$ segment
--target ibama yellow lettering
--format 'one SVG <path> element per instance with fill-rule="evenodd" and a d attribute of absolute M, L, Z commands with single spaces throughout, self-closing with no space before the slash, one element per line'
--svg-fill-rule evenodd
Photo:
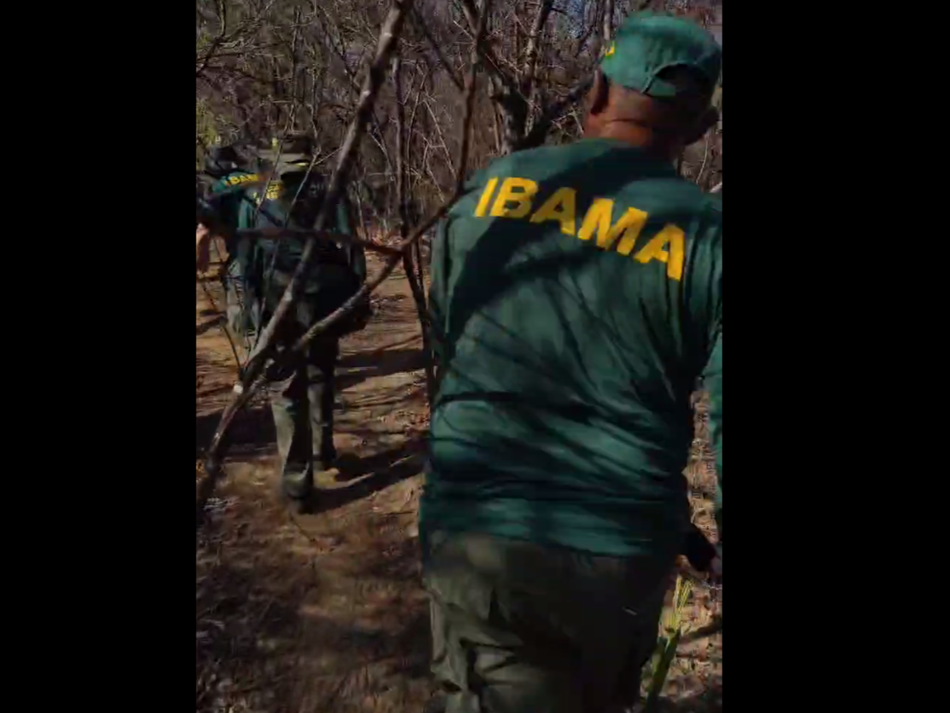
<path fill-rule="evenodd" d="M 597 198 L 593 202 L 585 217 L 577 238 L 588 241 L 596 231 L 597 237 L 596 242 L 597 246 L 603 249 L 610 249 L 619 236 L 620 240 L 617 250 L 621 255 L 629 255 L 633 248 L 637 237 L 645 224 L 648 216 L 646 212 L 630 207 L 615 225 L 611 225 L 612 219 L 613 201 L 609 199 Z"/>
<path fill-rule="evenodd" d="M 533 196 L 537 193 L 538 187 L 537 183 L 529 179 L 514 177 L 504 179 L 491 211 L 492 217 L 524 218 L 531 210 Z M 513 202 L 514 206 L 508 207 Z"/>
<path fill-rule="evenodd" d="M 498 183 L 498 177 L 493 177 L 488 181 L 476 207 L 474 214 L 475 217 L 484 217 L 487 212 L 490 200 Z"/>
<path fill-rule="evenodd" d="M 672 224 L 667 224 L 661 231 L 648 242 L 646 246 L 633 257 L 643 264 L 655 259 L 667 264 L 667 276 L 671 279 L 679 281 L 682 279 L 683 266 L 685 257 L 685 234 L 681 229 Z"/>
<path fill-rule="evenodd" d="M 577 234 L 578 239 L 585 240 L 590 240 L 596 230 L 598 236 L 597 241 L 598 246 L 603 247 L 610 229 L 612 215 L 613 201 L 609 199 L 595 198 L 591 206 L 586 213 L 580 229 Z"/>
<path fill-rule="evenodd" d="M 576 193 L 575 189 L 565 187 L 557 190 L 530 218 L 530 222 L 537 223 L 553 220 L 560 222 L 561 232 L 571 236 L 575 235 Z"/>
<path fill-rule="evenodd" d="M 282 185 L 279 181 L 271 184 L 267 188 L 266 194 L 265 196 L 267 200 L 275 200 L 279 199 L 281 194 L 282 189 Z"/>
<path fill-rule="evenodd" d="M 259 176 L 255 174 L 241 174 L 239 175 L 231 176 L 226 179 L 226 183 L 231 186 L 238 185 L 245 183 L 254 182 L 258 180 Z"/>
<path fill-rule="evenodd" d="M 611 241 L 617 235 L 621 235 L 617 248 L 618 253 L 625 256 L 629 255 L 633 248 L 637 239 L 647 220 L 648 216 L 646 212 L 633 208 L 628 208 L 626 212 L 617 223 L 611 229 L 610 233 Z"/>

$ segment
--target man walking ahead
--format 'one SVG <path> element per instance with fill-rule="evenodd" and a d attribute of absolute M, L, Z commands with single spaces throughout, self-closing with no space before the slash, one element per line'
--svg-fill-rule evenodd
<path fill-rule="evenodd" d="M 431 423 L 431 460 L 420 516 L 425 578 L 432 604 L 434 671 L 447 695 L 447 713 L 598 713 L 631 704 L 639 687 L 639 670 L 653 649 L 664 592 L 690 523 L 684 470 L 692 437 L 690 394 L 703 373 L 713 397 L 713 433 L 721 464 L 722 204 L 679 177 L 671 164 L 684 146 L 700 138 L 717 118 L 709 103 L 721 69 L 721 49 L 703 29 L 685 20 L 646 14 L 629 17 L 606 52 L 589 97 L 584 139 L 567 146 L 546 147 L 505 156 L 469 179 L 466 194 L 441 225 L 432 262 L 431 308 L 439 381 Z"/>
<path fill-rule="evenodd" d="M 215 232 L 224 238 L 227 257 L 221 277 L 226 298 L 228 324 L 233 333 L 248 338 L 257 328 L 253 315 L 254 311 L 254 295 L 249 290 L 249 256 L 250 242 L 238 239 L 236 234 L 244 204 L 252 205 L 248 202 L 246 187 L 259 180 L 259 176 L 247 169 L 233 146 L 222 146 L 211 150 L 205 160 L 204 173 L 215 180 L 208 193 L 209 209 L 213 214 L 205 217 L 213 218 Z M 204 254 L 199 256 L 199 270 L 207 270 L 209 240 L 202 242 Z"/>
<path fill-rule="evenodd" d="M 314 339 L 303 354 L 296 356 L 277 379 L 271 402 L 281 463 L 282 494 L 296 511 L 305 512 L 311 508 L 315 476 L 335 471 L 337 452 L 333 440 L 335 369 L 339 354 L 339 339 L 347 330 L 348 324 L 342 324 Z M 358 290 L 365 278 L 365 257 L 361 247 L 354 244 L 337 244 L 320 241 L 316 246 L 317 256 L 304 284 L 303 294 L 279 329 L 275 339 L 278 352 L 285 352 L 314 324 L 333 312 Z M 312 161 L 312 147 L 309 139 L 298 137 L 287 142 L 275 170 L 279 180 L 273 183 L 258 212 L 255 228 L 281 227 L 308 228 L 313 226 L 325 196 L 324 178 L 308 169 Z M 256 257 L 260 278 L 263 307 L 262 323 L 266 324 L 274 312 L 300 260 L 304 247 L 304 240 L 283 239 L 278 241 L 258 241 Z M 340 233 L 353 234 L 344 195 L 336 206 L 336 221 L 329 224 Z"/>
<path fill-rule="evenodd" d="M 337 455 L 333 439 L 335 373 L 340 337 L 356 327 L 362 313 L 354 313 L 351 318 L 313 339 L 303 353 L 294 354 L 277 375 L 271 398 L 280 461 L 281 492 L 289 506 L 297 512 L 305 512 L 313 506 L 314 477 L 334 474 Z M 238 229 L 312 228 L 325 197 L 324 178 L 309 168 L 312 162 L 312 141 L 303 135 L 285 139 L 282 151 L 263 156 L 261 176 L 272 176 L 263 192 L 258 181 L 239 188 L 241 198 L 238 219 Z M 286 355 L 310 327 L 334 311 L 358 290 L 366 276 L 365 256 L 360 245 L 317 242 L 315 259 L 305 278 L 301 295 L 275 334 L 275 356 Z M 255 308 L 253 323 L 263 326 L 270 320 L 302 257 L 305 241 L 295 237 L 275 239 L 240 240 L 240 245 L 246 246 L 248 294 L 255 297 L 256 305 L 245 304 L 245 308 Z M 352 234 L 345 196 L 340 197 L 330 228 L 340 233 Z M 208 240 L 199 232 L 198 241 Z"/>

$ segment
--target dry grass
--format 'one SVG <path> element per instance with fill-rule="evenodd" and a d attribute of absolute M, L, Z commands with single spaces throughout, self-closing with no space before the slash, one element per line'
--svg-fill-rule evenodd
<path fill-rule="evenodd" d="M 413 515 L 398 508 L 412 508 L 413 491 L 405 482 L 378 496 L 368 513 L 358 502 L 344 507 L 332 517 L 291 520 L 280 508 L 259 499 L 263 476 L 259 469 L 248 469 L 227 486 L 225 496 L 217 499 L 207 532 L 196 546 L 196 710 L 208 713 L 255 711 L 418 711 L 431 694 L 427 677 L 427 610 L 418 580 L 416 541 L 407 535 Z"/>
<path fill-rule="evenodd" d="M 356 455 L 350 481 L 324 484 L 324 513 L 292 519 L 274 499 L 272 436 L 251 432 L 269 429 L 266 408 L 247 415 L 224 480 L 208 500 L 208 516 L 196 540 L 196 710 L 200 713 L 295 713 L 315 711 L 392 713 L 421 710 L 431 693 L 428 675 L 428 609 L 419 579 L 415 518 L 424 418 L 423 376 L 411 356 L 419 344 L 405 335 L 413 332 L 412 302 L 404 297 L 404 281 L 396 277 L 375 299 L 379 315 L 369 330 L 344 343 L 340 369 L 342 412 L 338 419 L 338 448 Z M 222 335 L 214 329 L 198 334 L 198 422 L 205 435 L 222 406 L 235 373 Z M 196 482 L 203 478 L 203 468 L 196 464 Z"/>

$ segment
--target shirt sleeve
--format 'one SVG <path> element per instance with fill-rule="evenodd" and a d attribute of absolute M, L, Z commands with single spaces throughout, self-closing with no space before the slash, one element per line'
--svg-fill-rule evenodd
<path fill-rule="evenodd" d="M 717 484 L 715 500 L 715 515 L 720 545 L 723 539 L 722 522 L 722 505 L 723 457 L 722 438 L 723 434 L 722 421 L 722 330 L 720 326 L 716 334 L 711 354 L 704 371 L 704 382 L 710 398 L 709 423 L 710 438 L 714 451 L 717 476 Z"/>
<path fill-rule="evenodd" d="M 239 209 L 244 191 L 242 186 L 230 186 L 223 179 L 216 182 L 209 191 L 205 202 L 206 210 L 203 217 L 206 223 L 210 223 L 209 227 L 218 232 L 225 232 L 229 234 L 237 228 Z"/>

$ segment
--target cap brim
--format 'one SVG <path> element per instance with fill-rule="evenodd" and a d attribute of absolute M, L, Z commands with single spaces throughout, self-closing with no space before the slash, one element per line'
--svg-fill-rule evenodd
<path fill-rule="evenodd" d="M 302 163 L 304 162 L 309 163 L 313 157 L 303 153 L 285 153 L 280 156 L 280 163 L 285 164 Z"/>
<path fill-rule="evenodd" d="M 650 97 L 663 100 L 668 100 L 675 99 L 681 93 L 675 85 L 659 78 L 655 77 L 650 83 L 644 94 Z"/>
<path fill-rule="evenodd" d="M 260 151 L 257 154 L 259 158 L 272 161 L 280 160 L 281 162 L 308 161 L 312 160 L 312 155 L 300 152 L 279 152 L 269 149 Z"/>

